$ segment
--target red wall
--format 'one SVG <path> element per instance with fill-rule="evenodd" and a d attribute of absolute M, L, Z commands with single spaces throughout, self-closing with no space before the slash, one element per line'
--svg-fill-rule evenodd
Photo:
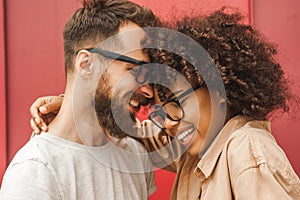
<path fill-rule="evenodd" d="M 43 1 L 37 0 L 24 1 L 14 0 L 6 0 L 6 33 L 7 83 L 7 96 L 8 142 L 8 159 L 11 160 L 16 151 L 28 140 L 31 133 L 28 122 L 29 116 L 29 107 L 35 98 L 41 95 L 62 93 L 65 81 L 63 63 L 62 30 L 67 17 L 71 15 L 77 5 L 74 1 L 71 5 L 68 1 L 52 0 L 47 0 Z"/>
<path fill-rule="evenodd" d="M 5 41 L 4 20 L 4 4 L 3 0 L 0 0 L 0 182 L 1 180 L 2 174 L 7 165 L 7 150 L 6 133 L 7 135 L 6 126 L 6 92 L 5 65 Z"/>
<path fill-rule="evenodd" d="M 59 94 L 63 92 L 65 82 L 63 64 L 62 31 L 65 21 L 79 5 L 80 0 L 29 0 L 25 1 L 15 0 L 0 0 L 0 127 L 0 180 L 7 164 L 6 159 L 10 161 L 18 149 L 29 139 L 31 132 L 29 125 L 29 107 L 35 98 L 42 95 Z M 299 89 L 299 71 L 296 67 L 299 63 L 296 58 L 300 51 L 298 45 L 300 40 L 295 36 L 299 36 L 299 3 L 295 0 L 289 0 L 279 4 L 280 0 L 264 1 L 254 0 L 253 17 L 251 0 L 172 0 L 167 1 L 157 0 L 133 0 L 136 2 L 147 6 L 164 19 L 168 19 L 188 13 L 194 8 L 197 12 L 202 12 L 219 7 L 225 4 L 239 7 L 244 13 L 249 14 L 249 21 L 254 20 L 254 25 L 258 27 L 275 41 L 279 42 L 280 46 L 284 53 L 287 71 L 295 77 L 295 89 Z M 297 143 L 300 137 L 296 134 L 299 129 L 299 121 L 292 121 L 285 119 L 275 121 L 274 131 L 279 143 L 285 150 L 298 174 L 300 174 L 300 159 L 296 153 L 300 151 L 300 147 Z M 175 175 L 159 170 L 155 172 L 157 176 L 158 190 L 150 199 L 167 199 Z M 298 24 L 298 28 L 292 27 Z M 5 18 L 1 17 L 5 13 Z"/>

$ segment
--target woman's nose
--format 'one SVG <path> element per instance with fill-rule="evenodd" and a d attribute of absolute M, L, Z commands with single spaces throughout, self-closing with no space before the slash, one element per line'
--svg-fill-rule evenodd
<path fill-rule="evenodd" d="M 177 128 L 180 123 L 180 121 L 174 121 L 167 118 L 166 117 L 164 123 L 164 127 L 166 130 L 170 130 L 170 131 L 174 129 L 178 129 Z"/>
<path fill-rule="evenodd" d="M 140 92 L 142 94 L 147 98 L 153 98 L 154 94 L 153 91 L 153 87 L 151 85 L 147 84 L 140 86 L 137 90 L 137 92 Z"/>

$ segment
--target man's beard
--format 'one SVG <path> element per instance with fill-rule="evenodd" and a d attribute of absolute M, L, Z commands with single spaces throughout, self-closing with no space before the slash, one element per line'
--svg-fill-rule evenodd
<path fill-rule="evenodd" d="M 121 97 L 114 97 L 113 102 L 113 109 L 112 106 L 112 97 L 111 99 L 112 91 L 111 82 L 108 74 L 106 70 L 99 80 L 95 96 L 95 109 L 98 121 L 99 124 L 104 131 L 108 134 L 114 137 L 119 138 L 123 138 L 129 135 L 135 134 L 135 130 L 133 126 L 134 124 L 134 113 L 129 113 L 126 109 L 125 100 L 121 101 Z M 116 121 L 114 117 L 119 117 L 117 118 L 121 120 Z"/>

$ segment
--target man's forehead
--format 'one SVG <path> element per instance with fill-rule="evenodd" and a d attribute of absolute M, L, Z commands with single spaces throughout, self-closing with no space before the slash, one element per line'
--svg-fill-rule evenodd
<path fill-rule="evenodd" d="M 144 37 L 145 37 L 145 33 L 143 29 L 134 23 L 130 22 L 126 22 L 128 23 L 124 23 L 120 28 L 118 34 L 119 38 L 121 41 L 124 49 L 132 50 L 136 49 L 141 48 L 141 42 Z"/>
<path fill-rule="evenodd" d="M 138 60 L 149 62 L 149 60 L 148 55 L 143 52 L 143 49 L 141 43 L 145 36 L 145 31 L 136 24 L 132 22 L 128 21 L 128 22 L 122 24 L 119 29 L 118 34 L 108 39 L 99 46 L 101 46 L 100 48 L 106 49 L 108 50 L 119 54 L 128 56 Z"/>

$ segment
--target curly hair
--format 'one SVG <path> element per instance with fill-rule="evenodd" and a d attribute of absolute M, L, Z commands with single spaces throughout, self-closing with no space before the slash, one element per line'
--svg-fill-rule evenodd
<path fill-rule="evenodd" d="M 251 26 L 243 23 L 244 17 L 239 11 L 230 9 L 232 11 L 227 13 L 227 8 L 224 7 L 208 15 L 202 16 L 185 17 L 174 23 L 166 23 L 165 26 L 176 30 L 188 36 L 200 44 L 206 50 L 213 60 L 224 83 L 229 113 L 230 117 L 237 115 L 247 116 L 259 120 L 264 120 L 268 118 L 270 113 L 276 110 L 289 111 L 289 102 L 292 98 L 288 85 L 288 81 L 283 70 L 281 65 L 276 61 L 277 49 L 276 45 L 270 42 L 258 31 Z M 206 87 L 203 77 L 210 76 L 210 80 L 214 81 L 214 74 L 205 74 L 206 70 L 200 72 L 191 63 L 179 56 L 161 49 L 150 52 L 150 56 L 153 62 L 158 62 L 172 67 L 185 76 L 192 86 Z M 173 38 L 173 48 L 180 49 L 188 52 L 188 44 L 182 44 Z M 163 97 L 164 91 L 160 90 L 160 97 Z M 164 41 L 171 39 L 165 38 Z"/>

